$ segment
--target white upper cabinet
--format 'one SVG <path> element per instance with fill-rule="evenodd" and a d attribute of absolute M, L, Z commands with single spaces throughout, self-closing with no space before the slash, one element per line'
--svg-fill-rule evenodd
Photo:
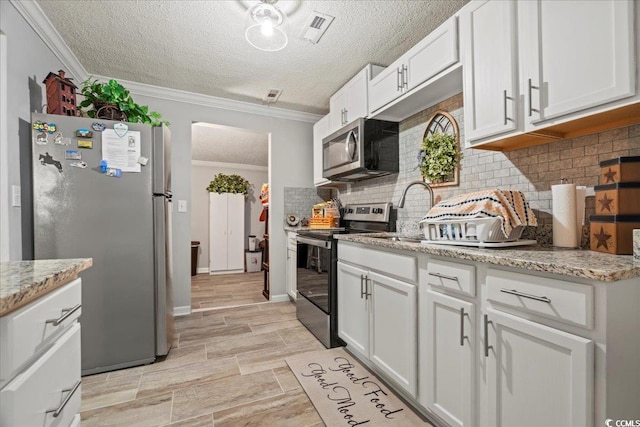
<path fill-rule="evenodd" d="M 465 137 L 470 141 L 515 130 L 518 126 L 518 83 L 516 20 L 516 3 L 509 1 L 479 1 L 466 8 L 460 16 L 460 23 L 461 51 L 461 55 L 464 66 L 463 80 Z"/>
<path fill-rule="evenodd" d="M 375 116 L 379 110 L 401 97 L 410 95 L 412 91 L 444 70 L 458 62 L 458 51 L 457 18 L 454 16 L 446 21 L 403 55 L 397 60 L 369 82 L 369 112 Z M 421 104 L 423 109 L 429 105 L 429 96 L 424 96 Z M 400 117 L 383 117 L 383 119 L 399 119 Z M 439 102 L 439 99 L 432 102 Z"/>
<path fill-rule="evenodd" d="M 335 132 L 345 125 L 359 118 L 363 118 L 369 116 L 368 84 L 371 77 L 381 71 L 383 67 L 369 64 L 357 74 L 330 98 L 330 129 L 330 133 Z"/>
<path fill-rule="evenodd" d="M 635 90 L 634 36 L 633 19 L 633 5 L 632 1 L 616 0 L 577 2 L 573 1 L 548 1 L 536 0 L 519 3 L 522 41 L 522 85 L 526 103 L 526 119 L 528 123 L 547 120 L 633 95 Z"/>
<path fill-rule="evenodd" d="M 468 4 L 460 11 L 460 41 L 464 80 L 465 135 L 467 146 L 479 146 L 490 143 L 497 149 L 518 148 L 510 144 L 532 145 L 532 137 L 565 138 L 638 122 L 634 110 L 624 109 L 616 115 L 606 112 L 640 102 L 636 90 L 636 52 L 638 48 L 633 21 L 638 14 L 631 0 L 556 1 L 534 0 L 511 2 L 496 0 L 477 0 Z M 570 123 L 588 117 L 588 121 L 574 125 Z M 510 142 L 498 141 L 514 137 Z"/>
<path fill-rule="evenodd" d="M 315 186 L 320 186 L 330 184 L 331 181 L 323 177 L 323 149 L 322 142 L 323 138 L 329 135 L 330 131 L 330 114 L 328 114 L 313 125 L 313 166 L 314 182 Z"/>

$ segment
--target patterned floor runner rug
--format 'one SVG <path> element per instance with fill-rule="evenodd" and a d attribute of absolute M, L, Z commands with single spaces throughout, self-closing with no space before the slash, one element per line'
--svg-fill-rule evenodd
<path fill-rule="evenodd" d="M 368 427 L 379 426 L 432 426 L 428 422 L 422 419 L 390 390 L 387 386 L 342 348 L 325 350 L 300 354 L 285 359 L 287 363 L 307 394 L 325 423 L 328 427 L 351 426 L 364 426 Z"/>

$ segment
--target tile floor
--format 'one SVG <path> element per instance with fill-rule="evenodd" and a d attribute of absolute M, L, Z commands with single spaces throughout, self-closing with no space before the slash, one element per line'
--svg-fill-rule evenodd
<path fill-rule="evenodd" d="M 219 275 L 199 274 L 192 277 L 192 309 L 201 309 L 234 306 L 255 303 L 264 303 L 269 301 L 262 295 L 264 276 L 264 272 L 255 272 L 253 273 L 248 273 L 225 275 Z"/>
<path fill-rule="evenodd" d="M 218 276 L 198 275 L 192 280 L 193 294 L 200 308 L 221 306 L 240 305 L 236 307 L 207 310 L 176 318 L 176 338 L 174 347 L 165 359 L 149 365 L 83 377 L 81 414 L 83 427 L 96 426 L 192 426 L 279 426 L 324 426 L 321 419 L 284 360 L 289 355 L 324 348 L 322 344 L 296 320 L 294 303 L 268 303 L 245 305 L 254 299 L 253 288 L 262 299 L 262 273 L 246 273 L 240 275 Z M 234 287 L 244 287 L 243 292 L 235 292 Z"/>

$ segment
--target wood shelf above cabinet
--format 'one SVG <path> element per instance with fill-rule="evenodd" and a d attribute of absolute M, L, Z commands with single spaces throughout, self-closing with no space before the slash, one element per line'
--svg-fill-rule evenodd
<path fill-rule="evenodd" d="M 534 132 L 521 134 L 491 142 L 467 145 L 472 148 L 496 151 L 510 151 L 531 146 L 543 144 L 565 139 L 586 135 L 631 125 L 640 124 L 640 103 L 636 103 L 567 122 L 551 126 Z"/>

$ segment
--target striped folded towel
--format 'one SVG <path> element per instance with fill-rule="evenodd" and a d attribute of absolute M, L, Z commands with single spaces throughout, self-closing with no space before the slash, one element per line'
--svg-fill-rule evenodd
<path fill-rule="evenodd" d="M 430 209 L 422 221 L 437 220 L 445 220 L 490 217 L 499 217 L 502 222 L 502 230 L 507 238 L 515 226 L 537 226 L 537 220 L 534 213 L 527 202 L 523 193 L 518 191 L 497 190 L 486 190 L 459 195 L 439 203 Z"/>

